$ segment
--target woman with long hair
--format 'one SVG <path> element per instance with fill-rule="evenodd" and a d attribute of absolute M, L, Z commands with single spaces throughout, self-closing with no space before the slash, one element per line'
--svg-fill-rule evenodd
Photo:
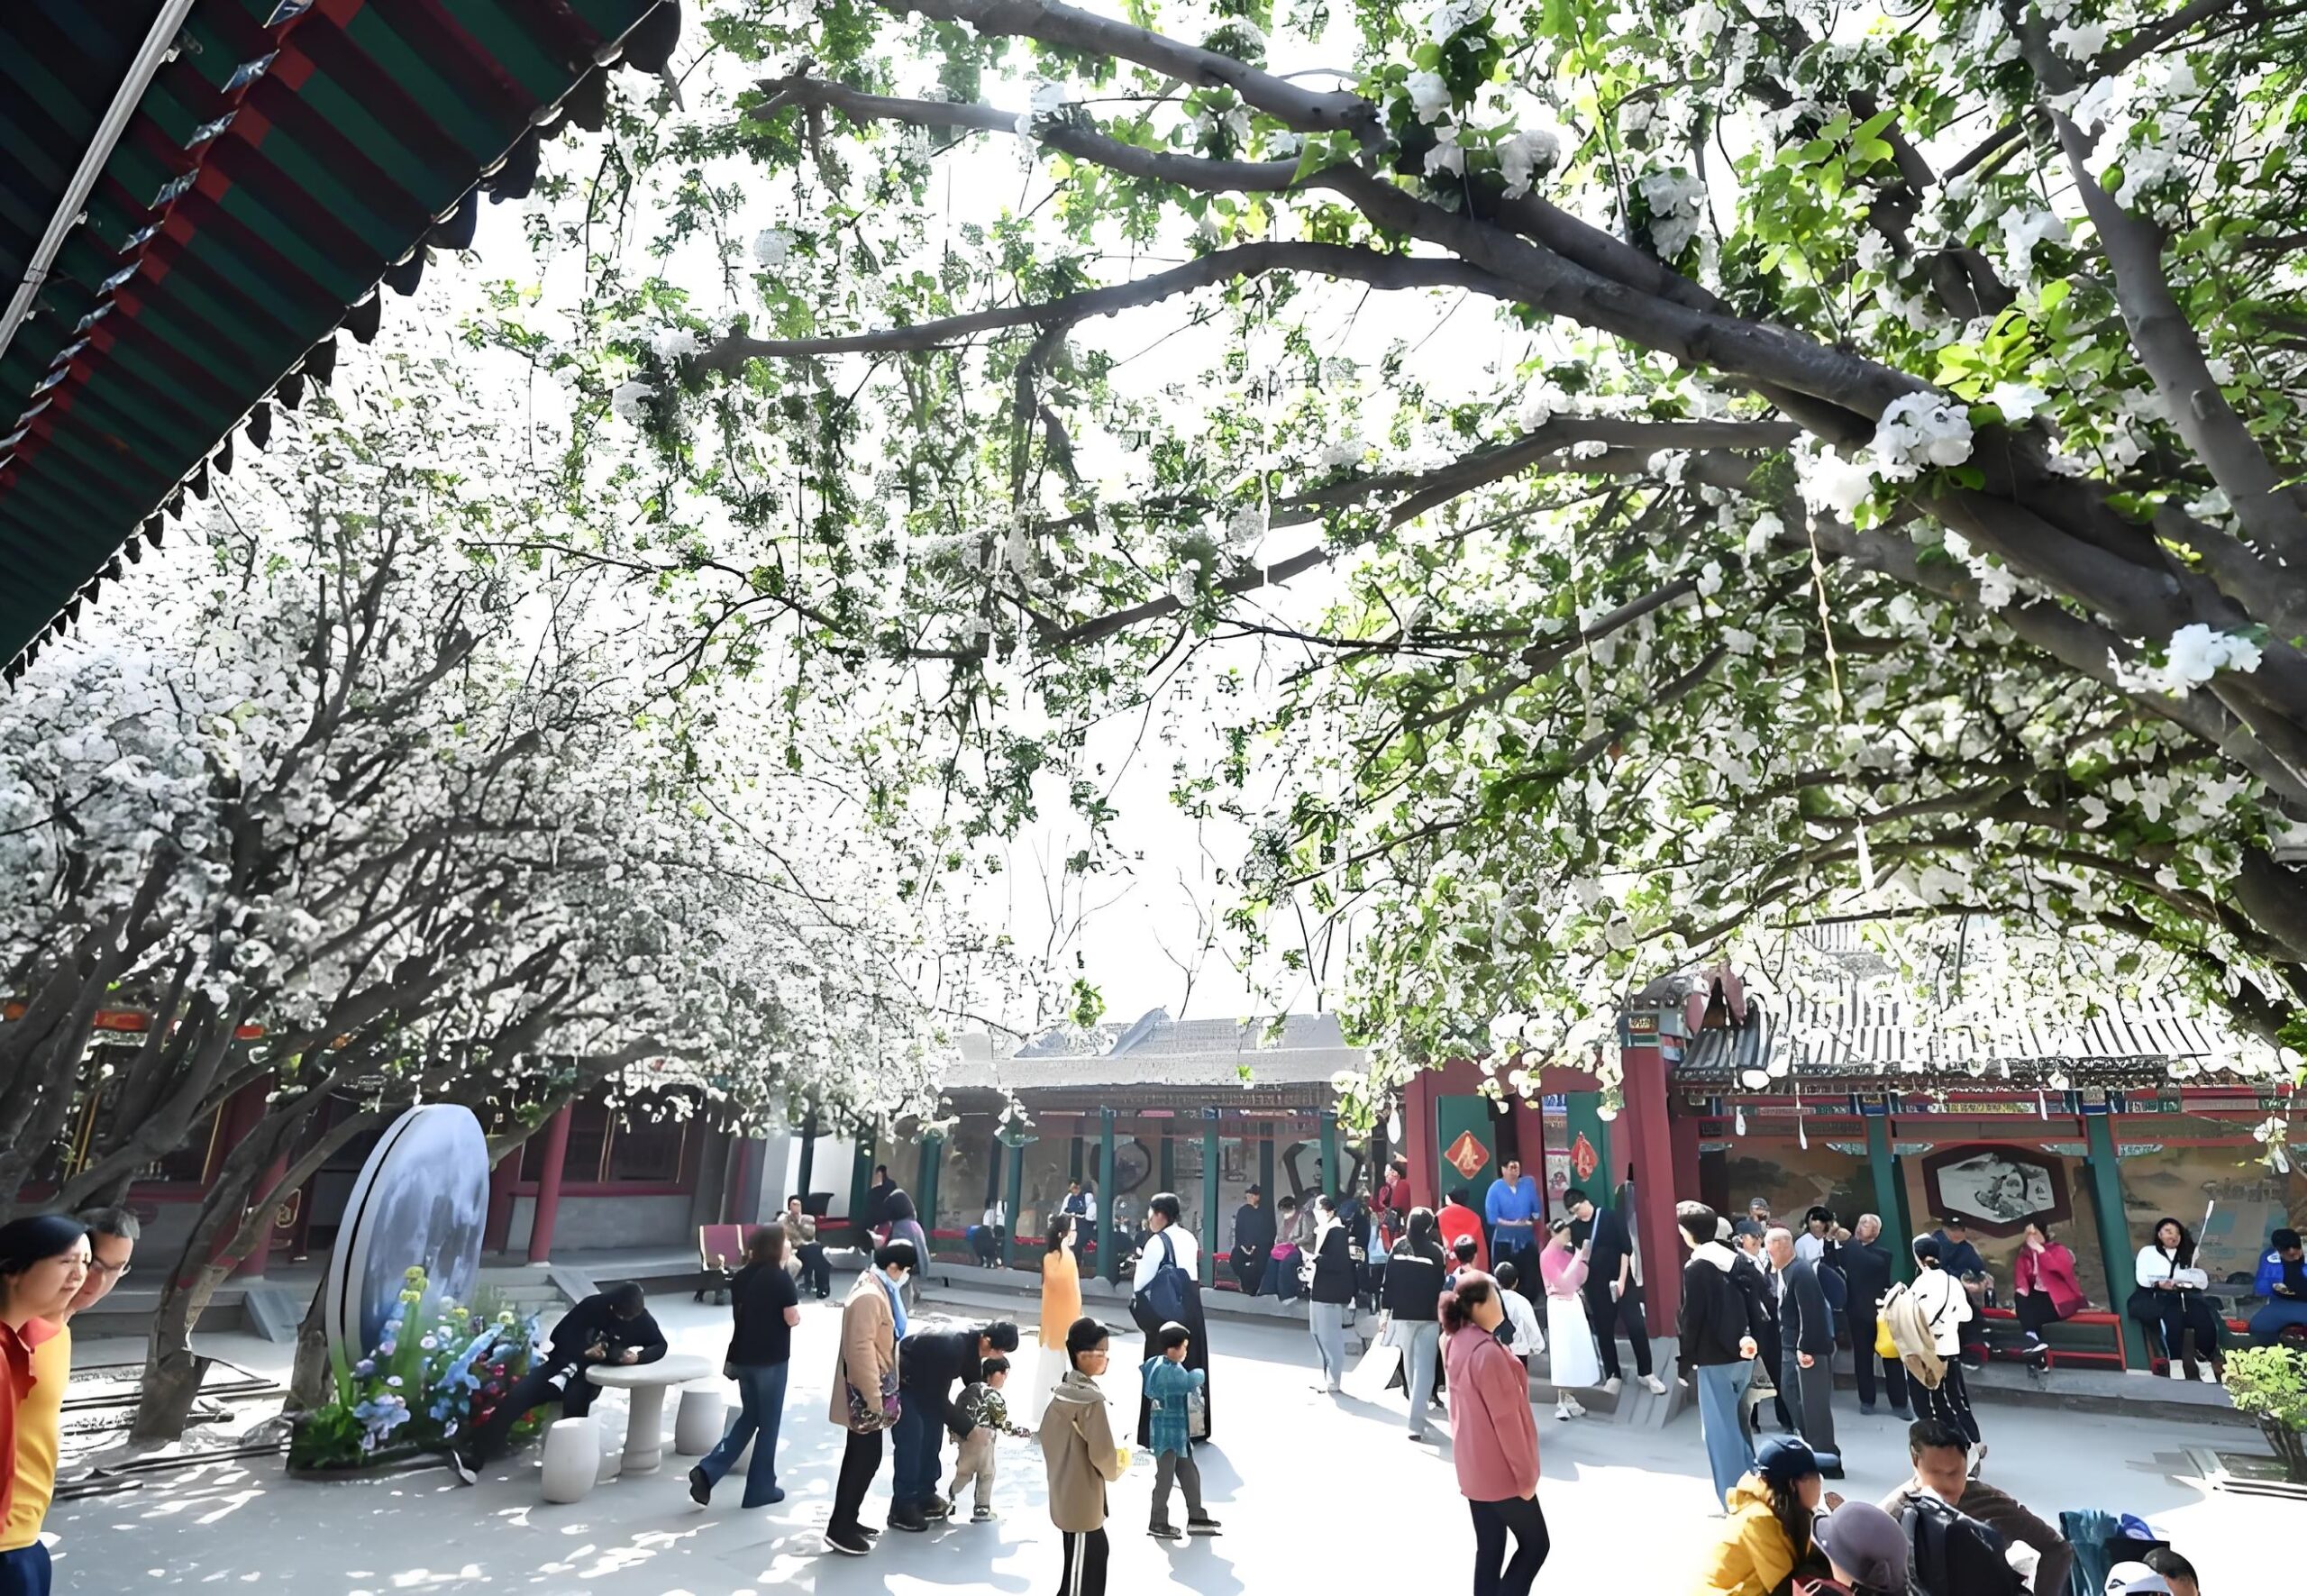
<path fill-rule="evenodd" d="M 1798 1438 L 1774 1437 L 1757 1449 L 1755 1468 L 1735 1483 L 1727 1499 L 1728 1517 L 1705 1570 L 1702 1596 L 1769 1596 L 1787 1589 L 1793 1576 L 1828 1574 L 1826 1558 L 1815 1546 L 1813 1519 L 1824 1495 L 1821 1468 L 1810 1447 Z"/>
<path fill-rule="evenodd" d="M 1029 1399 L 1029 1421 L 1037 1425 L 1051 1396 L 1071 1365 L 1066 1352 L 1066 1336 L 1072 1324 L 1081 1317 L 1082 1299 L 1076 1254 L 1076 1216 L 1062 1209 L 1050 1215 L 1042 1262 L 1041 1310 L 1037 1369 Z"/>
<path fill-rule="evenodd" d="M 2071 1317 L 2087 1302 L 2077 1280 L 2074 1255 L 2047 1222 L 2031 1219 L 2026 1223 L 2012 1276 L 2014 1313 L 2025 1336 L 2024 1354 L 2039 1364 L 2047 1363 L 2048 1352 L 2040 1332 L 2048 1325 Z"/>
<path fill-rule="evenodd" d="M 71 1302 L 86 1281 L 92 1254 L 85 1228 L 77 1221 L 57 1214 L 22 1218 L 0 1226 L 0 1591 L 14 1596 L 48 1596 L 51 1588 L 50 1556 L 38 1537 L 52 1494 L 59 1446 L 61 1403 L 70 1368 L 71 1337 L 64 1324 Z"/>
<path fill-rule="evenodd" d="M 1454 1459 L 1459 1489 L 1469 1503 L 1476 1540 L 1474 1590 L 1497 1596 L 1527 1596 L 1551 1548 L 1549 1533 L 1538 1501 L 1539 1456 L 1526 1369 L 1495 1334 L 1507 1318 L 1496 1280 L 1479 1271 L 1464 1271 L 1438 1307 L 1450 1394 Z M 1509 1533 L 1515 1545 L 1510 1561 L 1506 1555 Z"/>
<path fill-rule="evenodd" d="M 2139 1250 L 2133 1266 L 2137 1286 L 2130 1302 L 2129 1315 L 2159 1336 L 2171 1378 L 2197 1379 L 2199 1354 L 2209 1358 L 2212 1382 L 2222 1380 L 2224 1365 L 2220 1318 L 2204 1294 L 2209 1285 L 2208 1273 L 2198 1265 L 2195 1241 L 2183 1222 L 2166 1216 L 2157 1222 L 2150 1243 Z"/>
<path fill-rule="evenodd" d="M 1069 1326 L 1064 1339 L 1069 1366 L 1037 1428 L 1045 1469 L 1049 1512 L 1063 1543 L 1060 1596 L 1105 1596 L 1108 1546 L 1105 1525 L 1108 1510 L 1107 1485 L 1119 1479 L 1129 1463 L 1128 1450 L 1116 1444 L 1104 1396 L 1096 1381 L 1109 1364 L 1109 1334 L 1095 1318 L 1081 1318 Z"/>
<path fill-rule="evenodd" d="M 1598 1386 L 1602 1379 L 1599 1350 L 1582 1292 L 1588 1272 L 1587 1261 L 1572 1245 L 1571 1222 L 1558 1218 L 1549 1225 L 1547 1241 L 1540 1254 L 1539 1267 L 1547 1311 L 1546 1329 L 1549 1360 L 1549 1379 L 1557 1391 L 1556 1418 L 1564 1420 L 1582 1416 L 1586 1410 L 1571 1393 L 1575 1388 Z"/>
<path fill-rule="evenodd" d="M 1908 1289 L 1931 1333 L 1934 1349 L 1944 1362 L 1941 1378 L 1936 1388 L 1923 1385 L 1918 1377 L 1912 1392 L 1918 1418 L 1932 1418 L 1963 1434 L 1974 1450 L 1974 1458 L 1983 1455 L 1981 1430 L 1969 1401 L 1961 1356 L 1961 1325 L 1974 1315 L 1962 1281 L 1942 1267 L 1940 1242 L 1928 1234 L 1915 1239 L 1911 1249 L 1918 1266 L 1915 1279 Z"/>
<path fill-rule="evenodd" d="M 1426 1441 L 1440 1345 L 1439 1304 L 1447 1264 L 1439 1242 L 1436 1214 L 1421 1205 L 1409 1210 L 1405 1231 L 1390 1254 L 1384 1277 L 1384 1304 L 1390 1318 L 1388 1332 L 1393 1345 L 1400 1347 L 1408 1390 L 1409 1435 L 1414 1441 Z"/>
<path fill-rule="evenodd" d="M 752 1446 L 742 1506 L 748 1509 L 780 1503 L 786 1494 L 776 1482 L 776 1450 L 789 1365 L 791 1329 L 799 1323 L 798 1288 L 786 1264 L 789 1239 L 782 1227 L 773 1224 L 754 1228 L 746 1240 L 744 1264 L 730 1282 L 734 1325 L 724 1371 L 738 1385 L 742 1402 L 740 1415 L 719 1443 L 688 1474 L 690 1495 L 700 1505 L 708 1505 L 713 1487 L 727 1473 L 750 1441 Z"/>
<path fill-rule="evenodd" d="M 1334 1396 L 1340 1392 L 1345 1373 L 1344 1326 L 1354 1298 L 1356 1282 L 1349 1234 L 1339 1218 L 1335 1199 L 1324 1193 L 1314 1199 L 1318 1226 L 1306 1273 L 1309 1301 L 1309 1327 L 1321 1363 L 1324 1391 Z"/>

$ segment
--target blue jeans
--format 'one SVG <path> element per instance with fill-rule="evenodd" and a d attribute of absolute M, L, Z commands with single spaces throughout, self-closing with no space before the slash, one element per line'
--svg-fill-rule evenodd
<path fill-rule="evenodd" d="M 1720 1364 L 1697 1364 L 1691 1370 L 1698 1398 L 1702 1434 L 1717 1502 L 1721 1502 L 1731 1486 L 1755 1465 L 1755 1454 L 1744 1429 L 1740 1409 L 1741 1399 L 1752 1377 L 1752 1363 L 1742 1360 Z"/>
<path fill-rule="evenodd" d="M 2270 1300 L 2248 1320 L 2248 1334 L 2254 1347 L 2275 1345 L 2284 1329 L 2293 1327 L 2307 1327 L 2307 1302 L 2276 1298 Z"/>
<path fill-rule="evenodd" d="M 783 1499 L 776 1482 L 775 1455 L 789 1364 L 739 1365 L 734 1371 L 743 1401 L 740 1412 L 719 1444 L 697 1466 L 716 1484 L 732 1469 L 749 1440 L 753 1444 L 742 1506 L 748 1509 L 768 1505 Z"/>
<path fill-rule="evenodd" d="M 0 1554 L 0 1596 L 50 1596 L 51 1587 L 50 1556 L 44 1545 L 36 1541 L 26 1546 Z"/>
<path fill-rule="evenodd" d="M 918 1509 L 938 1496 L 941 1471 L 942 1424 L 910 1391 L 904 1393 L 899 1418 L 891 1429 L 895 1455 L 892 1490 L 892 1509 Z"/>
<path fill-rule="evenodd" d="M 1410 1328 L 1403 1344 L 1406 1377 L 1409 1400 L 1409 1432 L 1416 1436 L 1425 1435 L 1431 1405 L 1440 1329 L 1439 1321 L 1417 1324 Z"/>

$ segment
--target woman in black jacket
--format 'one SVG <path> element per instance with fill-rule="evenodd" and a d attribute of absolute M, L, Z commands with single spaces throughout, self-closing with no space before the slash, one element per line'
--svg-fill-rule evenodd
<path fill-rule="evenodd" d="M 1401 1350 L 1409 1398 L 1409 1434 L 1414 1442 L 1428 1440 L 1427 1424 L 1438 1371 L 1440 1351 L 1438 1309 L 1447 1263 L 1438 1241 L 1436 1214 L 1429 1208 L 1418 1207 L 1409 1212 L 1405 1234 L 1390 1253 L 1384 1277 L 1384 1306 L 1390 1317 L 1390 1338 Z"/>
<path fill-rule="evenodd" d="M 1767 1288 L 1753 1263 L 1716 1238 L 1718 1216 L 1705 1205 L 1688 1200 L 1676 1205 L 1677 1227 L 1691 1255 L 1683 1267 L 1679 1335 L 1680 1355 L 1691 1376 L 1699 1404 L 1701 1435 L 1718 1500 L 1755 1465 L 1755 1454 L 1739 1409 L 1768 1318 L 1763 1298 Z"/>
<path fill-rule="evenodd" d="M 780 1226 L 770 1225 L 754 1229 L 746 1241 L 746 1262 L 731 1281 L 730 1295 L 734 1323 L 724 1372 L 739 1385 L 742 1405 L 739 1417 L 713 1451 L 688 1473 L 690 1495 L 699 1505 L 709 1504 L 711 1491 L 751 1442 L 753 1447 L 742 1506 L 750 1509 L 780 1502 L 786 1494 L 776 1483 L 775 1455 L 789 1363 L 791 1329 L 799 1320 L 798 1287 L 784 1265 L 788 1237 Z"/>
<path fill-rule="evenodd" d="M 1322 1362 L 1325 1391 L 1338 1394 L 1345 1372 L 1344 1331 L 1345 1316 L 1354 1298 L 1356 1280 L 1350 1236 L 1338 1219 L 1335 1200 L 1325 1193 L 1315 1199 L 1318 1229 L 1309 1267 L 1309 1327 Z"/>

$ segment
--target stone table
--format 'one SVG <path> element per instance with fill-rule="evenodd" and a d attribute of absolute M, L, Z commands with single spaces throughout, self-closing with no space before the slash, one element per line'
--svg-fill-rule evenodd
<path fill-rule="evenodd" d="M 655 1362 L 633 1364 L 593 1364 L 585 1369 L 585 1377 L 598 1386 L 627 1389 L 630 1393 L 630 1413 L 620 1471 L 626 1474 L 652 1473 L 661 1465 L 662 1448 L 662 1418 L 665 1391 L 670 1387 L 709 1377 L 716 1372 L 705 1357 L 690 1354 L 670 1353 Z"/>

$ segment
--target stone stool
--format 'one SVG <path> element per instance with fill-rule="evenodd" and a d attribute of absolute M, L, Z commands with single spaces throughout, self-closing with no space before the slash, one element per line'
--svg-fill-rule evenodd
<path fill-rule="evenodd" d="M 571 1503 L 583 1500 L 596 1483 L 601 1459 L 600 1429 L 593 1418 L 588 1416 L 555 1420 L 547 1430 L 543 1457 L 543 1494 L 547 1502 Z"/>
<path fill-rule="evenodd" d="M 719 1390 L 706 1386 L 690 1386 L 681 1390 L 675 1425 L 674 1449 L 678 1455 L 701 1456 L 714 1450 L 724 1436 L 726 1402 Z"/>

